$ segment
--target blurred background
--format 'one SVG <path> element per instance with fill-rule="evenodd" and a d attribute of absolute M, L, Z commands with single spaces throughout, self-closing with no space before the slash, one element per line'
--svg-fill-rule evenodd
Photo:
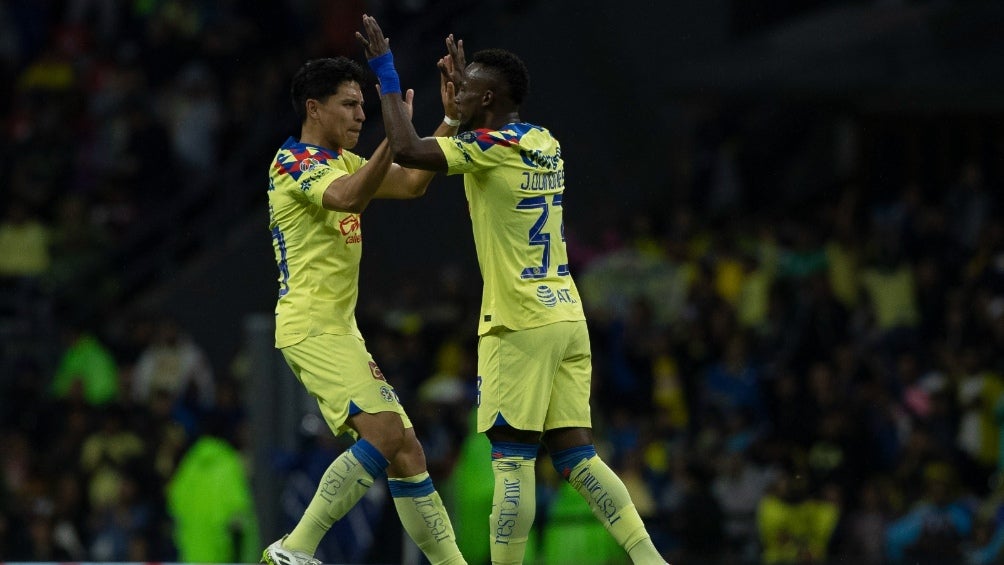
<path fill-rule="evenodd" d="M 1004 564 L 1004 230 L 1000 219 L 1004 162 L 1004 3 L 987 0 L 748 0 L 576 2 L 571 0 L 279 0 L 267 3 L 193 0 L 0 1 L 0 418 L 0 561 L 163 561 L 248 562 L 295 523 L 329 461 L 348 445 L 332 436 L 272 346 L 277 274 L 267 226 L 267 167 L 284 139 L 299 132 L 288 98 L 288 79 L 307 58 L 344 55 L 363 61 L 353 35 L 364 12 L 377 16 L 392 43 L 403 86 L 417 89 L 414 120 L 420 132 L 432 132 L 441 117 L 436 66 L 449 32 L 464 40 L 469 52 L 495 46 L 513 50 L 527 62 L 532 80 L 522 119 L 549 128 L 562 143 L 567 172 L 566 227 L 571 263 L 589 317 L 594 355 L 594 423 L 599 451 L 624 479 L 659 548 L 674 564 Z M 471 425 L 480 280 L 460 178 L 440 176 L 417 202 L 376 202 L 367 210 L 358 320 L 373 354 L 413 418 L 470 563 L 485 563 L 491 485 L 488 449 Z M 541 563 L 625 563 L 625 557 L 540 455 L 538 509 L 529 560 Z M 386 489 L 379 483 L 325 540 L 317 556 L 326 562 L 422 563 L 416 549 L 404 540 Z M 368 123 L 356 152 L 367 157 L 383 136 L 377 95 L 366 85 Z"/>

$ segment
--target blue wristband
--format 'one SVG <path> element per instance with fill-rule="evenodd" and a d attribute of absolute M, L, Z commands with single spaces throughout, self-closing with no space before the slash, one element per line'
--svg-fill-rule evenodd
<path fill-rule="evenodd" d="M 380 83 L 381 94 L 401 93 L 399 77 L 394 66 L 393 57 L 392 52 L 388 52 L 372 59 L 368 59 L 368 64 L 375 73 Z"/>

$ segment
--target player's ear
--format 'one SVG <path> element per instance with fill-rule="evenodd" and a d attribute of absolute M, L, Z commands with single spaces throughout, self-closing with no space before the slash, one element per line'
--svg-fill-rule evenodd
<path fill-rule="evenodd" d="M 305 103 L 305 115 L 309 118 L 318 118 L 318 101 L 314 99 L 307 99 Z"/>
<path fill-rule="evenodd" d="M 482 106 L 486 107 L 491 106 L 494 100 L 494 92 L 491 90 L 486 90 L 483 95 L 482 100 Z"/>

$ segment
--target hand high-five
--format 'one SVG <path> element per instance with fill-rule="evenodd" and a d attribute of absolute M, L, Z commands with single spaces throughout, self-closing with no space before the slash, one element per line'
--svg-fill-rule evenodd
<path fill-rule="evenodd" d="M 455 91 L 461 87 L 466 77 L 466 63 L 462 39 L 455 43 L 453 34 L 449 34 L 445 41 L 448 53 L 439 62 L 438 66 L 445 80 L 453 83 Z"/>
<path fill-rule="evenodd" d="M 449 34 L 445 40 L 448 53 L 438 61 L 437 65 L 440 70 L 441 76 L 440 86 L 442 102 L 448 118 L 455 117 L 460 113 L 456 103 L 456 92 L 463 85 L 466 78 L 466 65 L 462 39 L 455 43 L 453 35 Z"/>
<path fill-rule="evenodd" d="M 375 58 L 386 55 L 390 58 L 389 38 L 385 37 L 376 19 L 364 14 L 362 19 L 366 34 L 355 32 L 356 37 L 364 47 L 366 56 L 372 66 Z M 406 89 L 403 94 L 403 100 L 405 104 L 407 116 L 410 121 L 413 113 L 413 107 L 414 89 Z M 396 84 L 398 79 L 392 60 L 386 62 L 386 69 L 389 65 L 390 76 Z M 385 78 L 381 76 L 381 72 L 377 70 L 377 75 L 382 83 L 377 85 L 377 93 L 383 94 L 382 84 Z M 399 90 L 394 90 L 393 92 L 399 92 Z"/>
<path fill-rule="evenodd" d="M 365 35 L 358 31 L 354 33 L 356 37 L 364 47 L 367 59 L 372 59 L 390 51 L 389 44 L 389 38 L 385 37 L 380 27 L 375 18 L 364 14 L 362 18 Z"/>
<path fill-rule="evenodd" d="M 451 78 L 455 73 L 453 60 L 451 55 L 446 55 L 437 62 L 437 66 L 440 70 L 440 89 L 441 99 L 447 118 L 455 119 L 459 112 L 456 102 L 456 86 Z"/>

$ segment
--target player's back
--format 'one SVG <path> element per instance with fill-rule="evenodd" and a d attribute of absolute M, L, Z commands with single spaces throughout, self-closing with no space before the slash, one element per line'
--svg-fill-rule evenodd
<path fill-rule="evenodd" d="M 499 326 L 515 329 L 526 329 L 560 321 L 584 319 L 578 292 L 570 273 L 563 226 L 565 175 L 560 143 L 545 128 L 525 123 L 513 123 L 497 131 L 479 130 L 458 135 L 460 142 L 467 145 L 468 154 L 484 165 L 465 174 L 465 188 L 469 202 L 475 241 L 484 282 L 480 332 Z"/>

